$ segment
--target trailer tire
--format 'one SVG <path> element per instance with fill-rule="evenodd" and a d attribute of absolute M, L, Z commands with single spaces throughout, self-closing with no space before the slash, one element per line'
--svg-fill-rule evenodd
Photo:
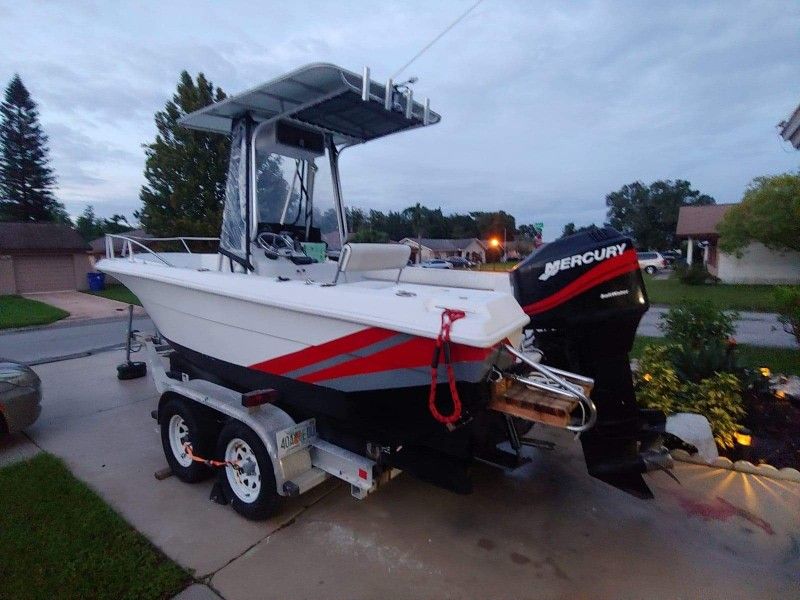
<path fill-rule="evenodd" d="M 237 461 L 248 472 L 242 473 L 229 466 L 219 469 L 218 480 L 224 495 L 236 512 L 250 520 L 263 520 L 273 515 L 278 509 L 280 498 L 277 492 L 273 465 L 269 454 L 259 436 L 250 428 L 238 420 L 232 419 L 223 426 L 218 440 L 216 454 L 219 459 Z"/>
<path fill-rule="evenodd" d="M 182 444 L 186 442 L 190 443 L 194 454 L 198 456 L 210 458 L 214 450 L 214 429 L 209 425 L 198 407 L 192 406 L 191 402 L 175 397 L 170 399 L 160 408 L 159 417 L 162 444 L 166 459 L 174 475 L 184 482 L 193 483 L 207 479 L 212 473 L 211 468 L 202 463 L 194 461 L 182 451 Z"/>

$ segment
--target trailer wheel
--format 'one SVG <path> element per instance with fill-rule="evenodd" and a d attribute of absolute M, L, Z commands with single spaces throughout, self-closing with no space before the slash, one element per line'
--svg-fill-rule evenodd
<path fill-rule="evenodd" d="M 238 513 L 250 520 L 263 520 L 274 514 L 278 507 L 280 497 L 277 493 L 272 461 L 262 441 L 254 431 L 239 421 L 231 419 L 223 427 L 217 443 L 217 455 L 219 459 L 235 463 L 239 466 L 238 470 L 228 465 L 221 469 L 218 475 L 220 485 L 226 498 Z"/>
<path fill-rule="evenodd" d="M 192 406 L 190 402 L 179 398 L 172 398 L 167 401 L 160 410 L 159 416 L 162 444 L 167 461 L 173 473 L 184 482 L 192 483 L 201 481 L 208 478 L 211 474 L 211 469 L 204 464 L 192 460 L 184 450 L 184 444 L 189 443 L 197 456 L 210 457 L 214 449 L 214 431 L 205 421 L 197 408 Z"/>
<path fill-rule="evenodd" d="M 651 275 L 655 274 L 657 270 L 658 269 L 654 266 L 650 265 L 645 268 L 645 272 Z"/>

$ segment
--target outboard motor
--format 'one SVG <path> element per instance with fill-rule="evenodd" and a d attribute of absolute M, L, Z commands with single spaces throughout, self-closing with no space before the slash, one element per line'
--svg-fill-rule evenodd
<path fill-rule="evenodd" d="M 670 458 L 664 447 L 664 414 L 657 411 L 643 411 L 638 408 L 634 393 L 629 356 L 640 320 L 650 306 L 632 240 L 613 229 L 608 227 L 590 229 L 545 245 L 518 264 L 510 274 L 517 300 L 531 318 L 528 334 L 534 334 L 533 344 L 544 353 L 543 363 L 593 378 L 595 383 L 592 398 L 598 409 L 597 423 L 581 437 L 589 474 L 639 497 L 653 497 L 640 474 L 654 468 L 667 468 Z"/>

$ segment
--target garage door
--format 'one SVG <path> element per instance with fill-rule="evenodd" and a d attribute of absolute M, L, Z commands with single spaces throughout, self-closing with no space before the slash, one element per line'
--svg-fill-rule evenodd
<path fill-rule="evenodd" d="M 18 256 L 13 258 L 17 293 L 30 293 L 76 289 L 74 267 L 72 256 Z"/>

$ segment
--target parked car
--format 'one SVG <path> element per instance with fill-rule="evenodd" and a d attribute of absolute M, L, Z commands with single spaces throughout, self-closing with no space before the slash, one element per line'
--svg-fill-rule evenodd
<path fill-rule="evenodd" d="M 0 358 L 0 436 L 20 431 L 34 423 L 41 412 L 41 382 L 37 374 L 26 365 Z"/>
<path fill-rule="evenodd" d="M 445 269 L 451 269 L 454 267 L 448 261 L 436 259 L 422 262 L 421 266 L 424 268 Z"/>
<path fill-rule="evenodd" d="M 457 256 L 452 256 L 454 257 L 449 257 L 445 260 L 453 266 L 453 268 L 471 268 L 475 266 L 474 263 L 465 258 Z"/>
<path fill-rule="evenodd" d="M 654 274 L 659 270 L 664 268 L 667 266 L 667 262 L 663 256 L 658 252 L 638 252 L 637 255 L 640 269 L 644 270 L 648 274 Z"/>
<path fill-rule="evenodd" d="M 681 254 L 676 251 L 672 250 L 662 251 L 661 254 L 666 261 L 668 266 L 670 266 L 675 262 L 681 259 Z"/>

